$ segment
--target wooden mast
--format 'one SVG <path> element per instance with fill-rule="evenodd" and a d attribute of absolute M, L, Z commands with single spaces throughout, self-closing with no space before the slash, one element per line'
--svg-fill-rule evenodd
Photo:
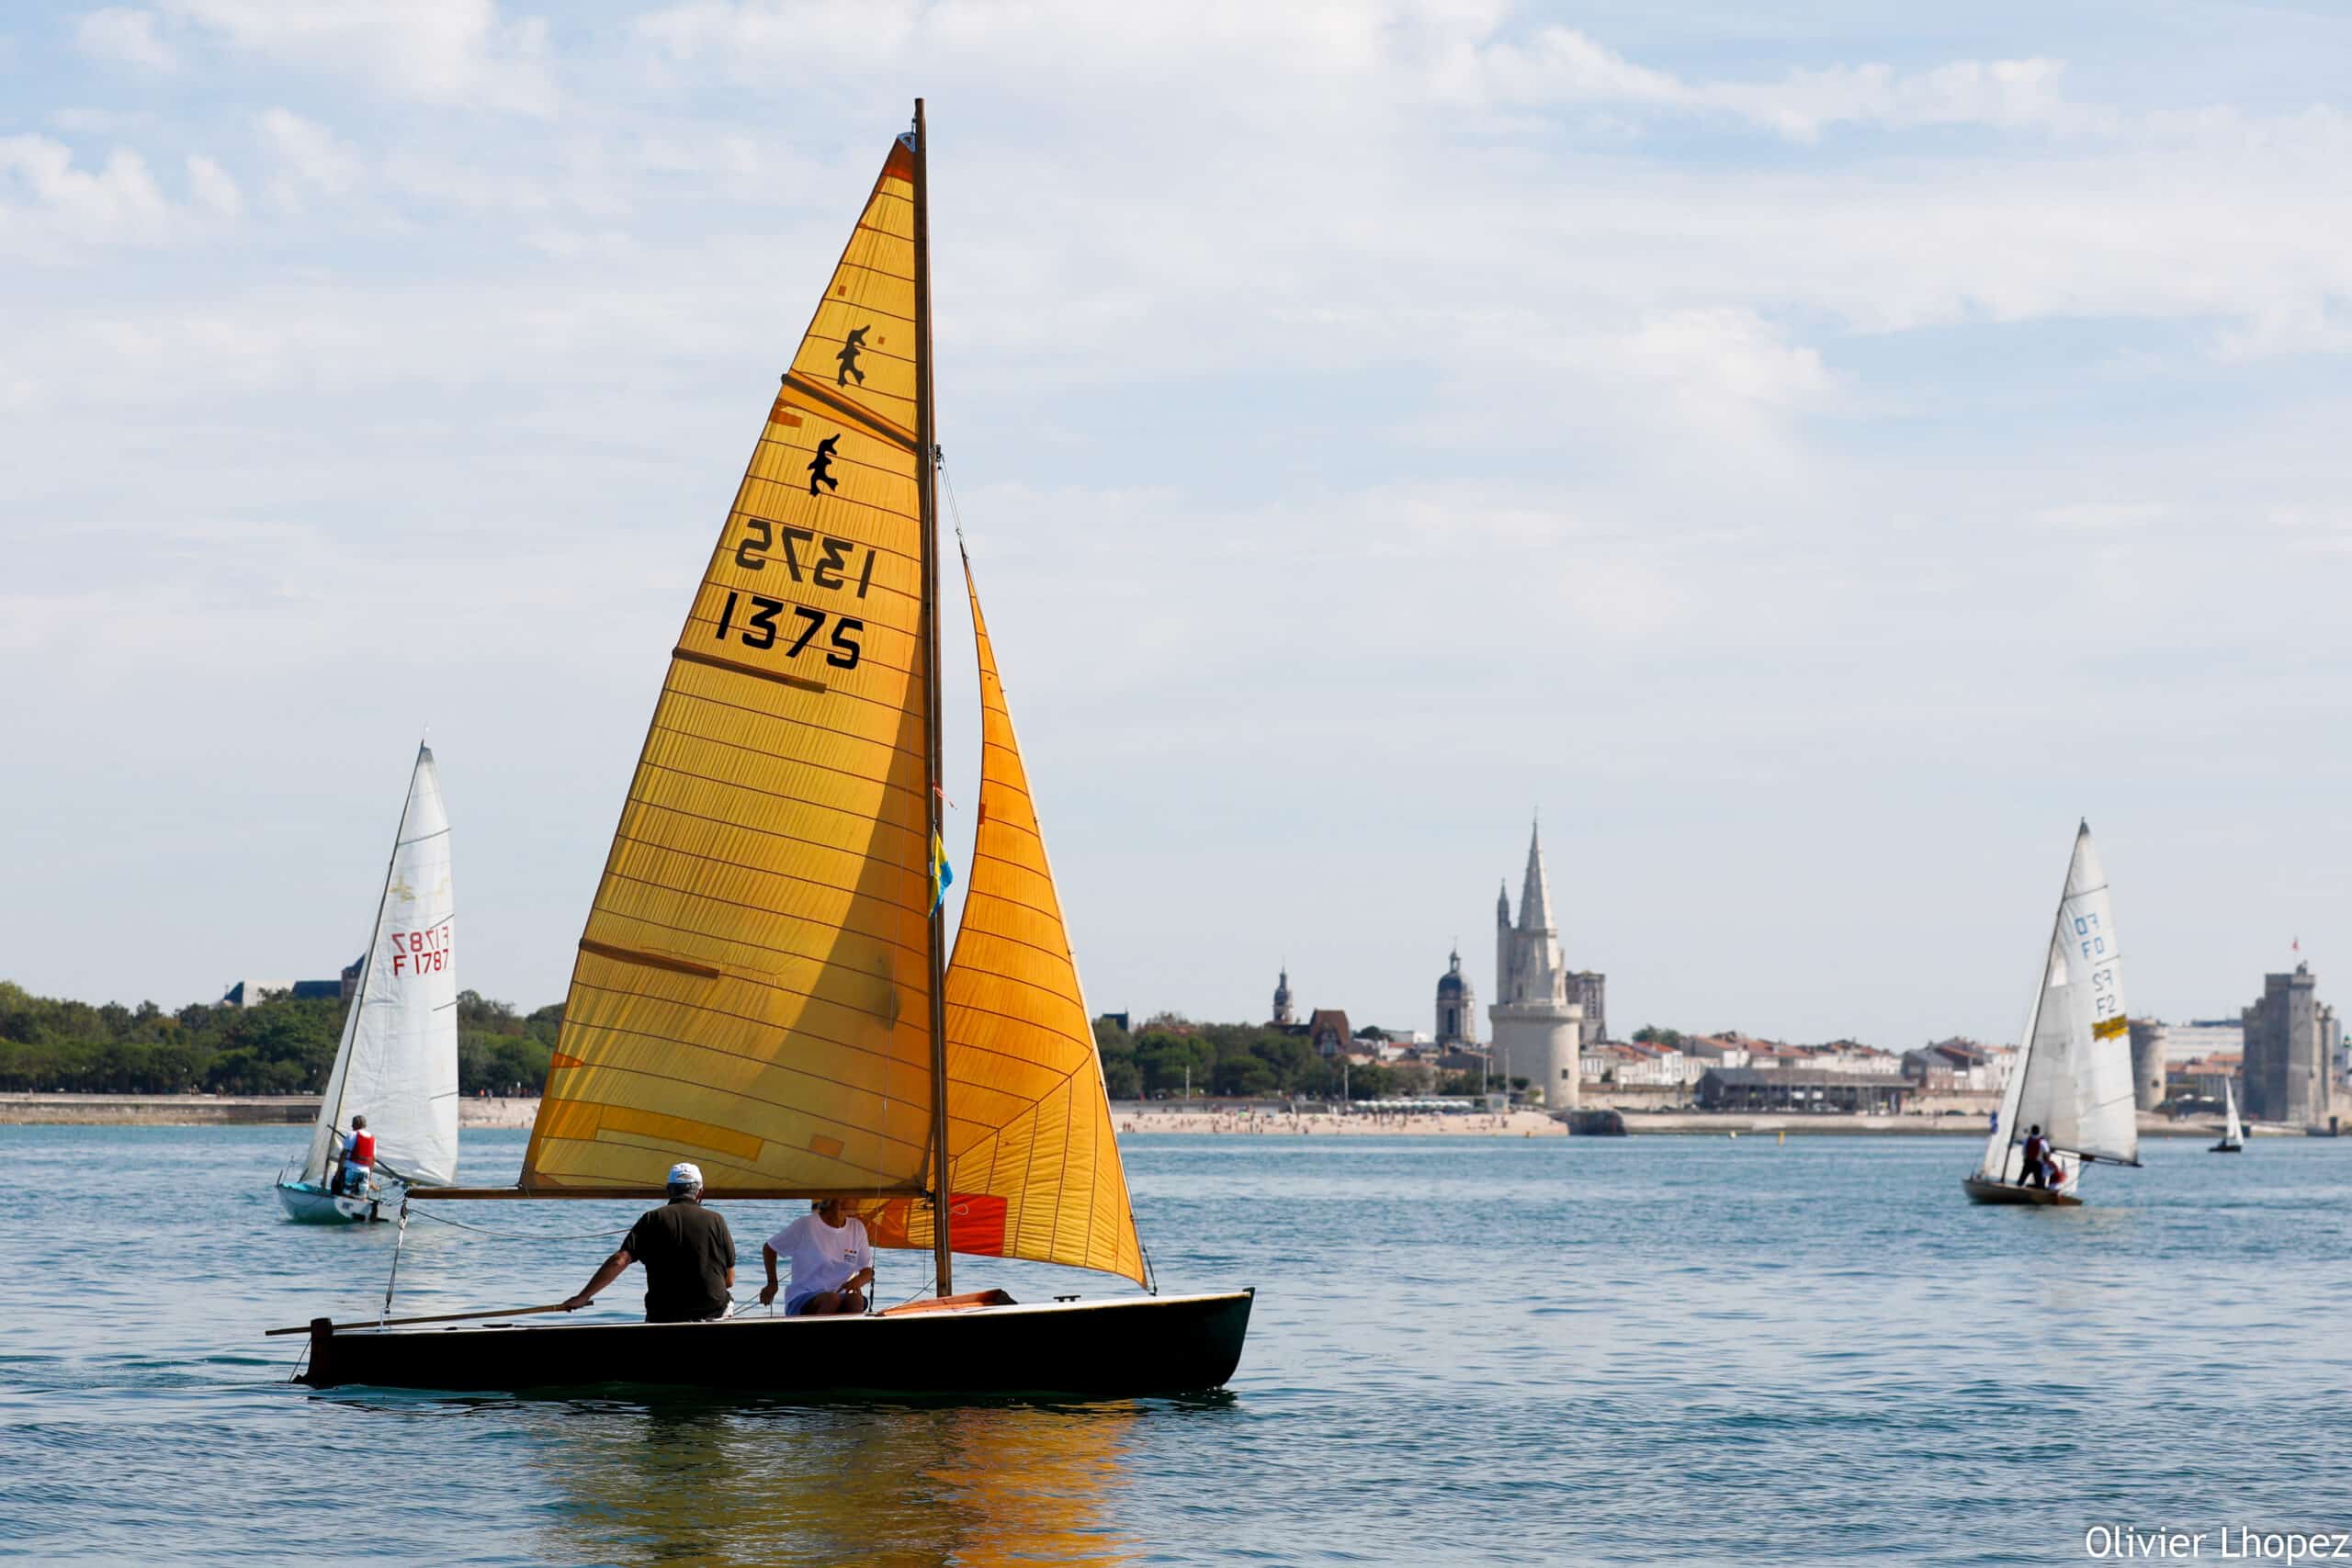
<path fill-rule="evenodd" d="M 938 590 L 936 481 L 937 457 L 932 352 L 927 171 L 928 141 L 922 98 L 914 104 L 913 200 L 920 523 L 923 540 L 922 605 L 927 734 L 927 814 L 932 838 L 925 853 L 935 856 L 944 841 L 944 793 Z M 934 901 L 928 918 L 929 1015 L 932 1075 L 933 1168 L 933 1198 L 936 1294 L 945 1298 L 953 1291 L 944 982 L 944 899 L 933 865 Z"/>

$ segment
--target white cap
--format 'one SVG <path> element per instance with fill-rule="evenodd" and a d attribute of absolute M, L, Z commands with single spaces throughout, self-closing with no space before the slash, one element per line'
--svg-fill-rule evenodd
<path fill-rule="evenodd" d="M 673 1166 L 668 1172 L 667 1184 L 673 1188 L 684 1187 L 700 1189 L 704 1184 L 703 1175 L 696 1165 L 686 1162 L 681 1162 Z"/>

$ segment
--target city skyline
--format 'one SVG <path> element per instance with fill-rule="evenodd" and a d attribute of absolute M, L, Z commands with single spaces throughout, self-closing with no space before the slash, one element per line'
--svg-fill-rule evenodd
<path fill-rule="evenodd" d="M 170 4 L 20 10 L 0 26 L 0 260 L 21 325 L 0 377 L 0 656 L 8 671 L 0 811 L 19 827 L 0 974 L 40 994 L 187 1002 L 246 974 L 333 973 L 358 948 L 408 755 L 429 727 L 453 817 L 460 984 L 532 1006 L 560 998 L 667 651 L 809 299 L 910 97 L 932 103 L 942 440 L 1092 1006 L 1254 1017 L 1269 957 L 1368 1019 L 1421 1020 L 1451 941 L 1490 974 L 1482 922 L 1541 805 L 1566 962 L 1610 975 L 1611 1021 L 1891 1043 L 2016 1034 L 2075 818 L 2089 818 L 2112 873 L 2134 1014 L 2228 1017 L 2301 945 L 2325 987 L 2343 941 L 2346 660 L 2348 222 L 2330 192 L 2352 137 L 2338 74 L 2352 21 L 2278 12 L 2174 10 L 2118 39 L 2086 17 L 1999 7 L 1907 32 L 1872 8 L 1430 7 L 1032 7 L 978 25 L 961 5 L 866 8 L 611 4 L 550 15 L 476 0 L 435 12 Z M 968 633 L 945 605 L 951 859 L 968 848 L 975 749 Z"/>

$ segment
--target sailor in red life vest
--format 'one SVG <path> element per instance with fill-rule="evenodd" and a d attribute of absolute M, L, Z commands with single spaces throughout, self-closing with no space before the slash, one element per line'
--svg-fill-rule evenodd
<path fill-rule="evenodd" d="M 345 1142 L 340 1170 L 332 1190 L 338 1193 L 363 1193 L 372 1174 L 376 1141 L 373 1134 L 368 1130 L 365 1115 L 354 1115 L 352 1128 Z"/>
<path fill-rule="evenodd" d="M 2039 1186 L 2049 1190 L 2049 1146 L 2038 1124 L 2033 1124 L 2023 1143 L 2024 1168 L 2020 1177 L 2019 1186 Z"/>

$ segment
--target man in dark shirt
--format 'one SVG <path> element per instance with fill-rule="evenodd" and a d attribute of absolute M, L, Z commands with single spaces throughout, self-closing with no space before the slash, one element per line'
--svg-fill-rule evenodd
<path fill-rule="evenodd" d="M 2049 1187 L 2048 1171 L 2049 1146 L 2039 1124 L 2034 1124 L 2023 1143 L 2023 1168 L 2018 1185 L 2029 1187 L 2038 1186 L 2047 1190 Z"/>
<path fill-rule="evenodd" d="M 667 1180 L 668 1203 L 639 1217 L 621 1244 L 582 1291 L 562 1303 L 566 1311 L 586 1306 L 633 1262 L 642 1262 L 647 1272 L 646 1320 L 654 1324 L 710 1321 L 729 1315 L 735 1280 L 734 1246 L 725 1218 L 701 1205 L 702 1176 L 697 1167 L 683 1162 L 671 1168 Z"/>

